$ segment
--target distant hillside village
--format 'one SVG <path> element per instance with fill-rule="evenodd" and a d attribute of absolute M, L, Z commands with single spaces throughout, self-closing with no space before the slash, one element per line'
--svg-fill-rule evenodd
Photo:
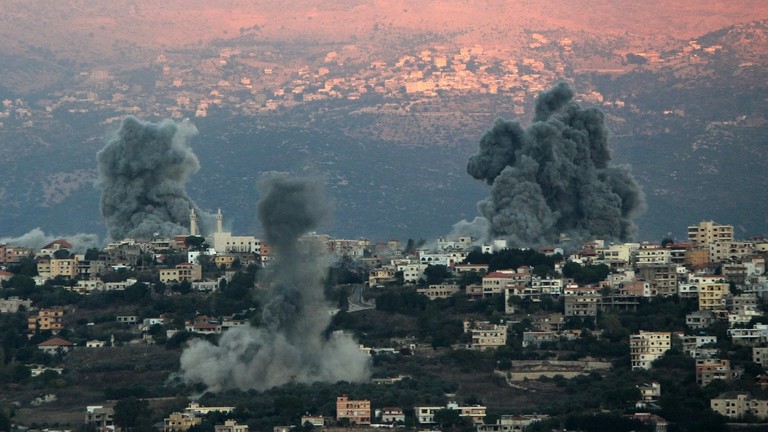
<path fill-rule="evenodd" d="M 330 303 L 331 313 L 370 309 L 393 310 L 392 296 L 376 293 L 412 288 L 428 303 L 461 296 L 471 303 L 503 297 L 503 311 L 485 319 L 464 318 L 461 338 L 449 342 L 450 348 L 486 352 L 516 345 L 523 350 L 547 350 L 587 338 L 605 339 L 608 325 L 597 325 L 599 316 L 629 314 L 656 299 L 671 298 L 694 306 L 685 316 L 685 327 L 642 322 L 622 350 L 629 356 L 632 371 L 648 371 L 673 349 L 692 359 L 697 385 L 703 388 L 718 380 L 729 383 L 753 372 L 760 389 L 768 386 L 768 375 L 762 375 L 768 362 L 768 321 L 764 307 L 768 285 L 766 270 L 768 239 L 736 240 L 733 226 L 704 221 L 688 227 L 688 239 L 684 243 L 665 238 L 661 243 L 608 243 L 598 239 L 569 252 L 553 245 L 533 250 L 508 250 L 503 240 L 479 245 L 471 237 L 441 238 L 428 246 L 410 239 L 405 246 L 400 241 L 376 242 L 365 239 L 346 240 L 318 234 L 303 236 L 301 241 L 321 246 L 359 276 L 338 305 Z M 65 301 L 45 299 L 38 305 L 31 298 L 39 287 L 59 287 L 79 297 L 113 292 L 153 300 L 210 295 L 236 286 L 247 269 L 253 272 L 268 266 L 274 257 L 269 244 L 253 236 L 237 236 L 223 230 L 223 215 L 218 211 L 216 231 L 207 237 L 201 237 L 194 212 L 190 216 L 190 234 L 167 239 L 125 239 L 110 243 L 103 249 L 72 253 L 73 244 L 59 239 L 37 249 L 10 244 L 0 244 L 1 314 L 25 314 L 27 338 L 54 359 L 74 350 L 93 350 L 184 341 L 196 335 L 218 335 L 233 327 L 258 324 L 252 309 L 214 316 L 190 310 L 182 323 L 168 314 L 151 315 L 137 307 L 110 318 L 124 330 L 110 337 L 87 339 L 67 329 L 71 322 L 95 326 L 105 319 L 85 314 Z M 537 414 L 495 416 L 486 422 L 486 406 L 479 403 L 416 404 L 412 406 L 380 406 L 376 400 L 349 400 L 346 395 L 337 394 L 335 418 L 307 413 L 297 425 L 323 428 L 406 424 L 406 411 L 413 427 L 441 427 L 452 412 L 478 432 L 520 431 L 549 417 Z M 528 380 L 566 379 L 612 368 L 612 364 L 593 353 L 582 359 L 516 360 L 499 362 L 494 369 L 511 386 L 525 386 Z M 731 389 L 710 398 L 711 411 L 734 421 L 749 418 L 757 421 L 768 420 L 768 397 Z M 627 417 L 657 431 L 665 431 L 670 421 L 660 416 L 658 403 L 667 390 L 658 381 L 633 386 L 638 411 Z M 441 346 L 433 339 L 407 337 L 387 346 L 359 346 L 370 355 L 412 355 Z M 167 432 L 188 430 L 201 423 L 208 412 L 195 402 L 188 409 L 169 414 L 160 428 Z M 115 404 L 83 407 L 85 422 L 102 430 L 115 428 Z M 31 376 L 63 374 L 53 361 L 24 364 Z M 216 432 L 246 432 L 249 427 L 230 420 L 214 427 Z M 749 358 L 736 364 L 728 354 L 733 347 L 750 350 Z M 374 378 L 378 384 L 389 385 L 410 377 Z M 257 278 L 246 288 L 259 288 Z M 290 430 L 290 426 L 278 426 L 275 431 Z M 723 330 L 718 334 L 708 331 L 719 326 Z"/>

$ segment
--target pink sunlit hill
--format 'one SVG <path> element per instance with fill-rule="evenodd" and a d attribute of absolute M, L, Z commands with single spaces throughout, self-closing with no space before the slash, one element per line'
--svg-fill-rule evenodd
<path fill-rule="evenodd" d="M 427 32 L 449 36 L 463 43 L 481 43 L 491 46 L 512 43 L 514 35 L 525 30 L 536 31 L 558 29 L 594 33 L 632 35 L 647 37 L 691 38 L 736 23 L 768 18 L 768 3 L 763 0 L 719 1 L 686 0 L 676 1 L 651 0 L 641 3 L 624 0 L 569 1 L 523 0 L 514 1 L 436 0 L 300 0 L 288 2 L 233 0 L 109 0 L 74 0 L 66 2 L 52 2 L 44 0 L 6 0 L 0 7 L 0 33 L 5 41 L 3 51 L 23 50 L 32 47 L 48 49 L 63 57 L 71 55 L 84 59 L 101 56 L 119 56 L 121 48 L 180 47 L 235 37 L 249 32 L 261 40 L 303 40 L 319 42 L 336 42 L 357 38 L 370 38 L 376 31 Z"/>

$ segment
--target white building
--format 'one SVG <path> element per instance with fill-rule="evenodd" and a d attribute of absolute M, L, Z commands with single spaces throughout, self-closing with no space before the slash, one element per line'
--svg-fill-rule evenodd
<path fill-rule="evenodd" d="M 652 362 L 663 356 L 665 352 L 671 348 L 671 332 L 652 332 L 640 331 L 640 334 L 632 334 L 630 337 L 630 351 L 632 370 L 645 369 L 651 369 Z"/>

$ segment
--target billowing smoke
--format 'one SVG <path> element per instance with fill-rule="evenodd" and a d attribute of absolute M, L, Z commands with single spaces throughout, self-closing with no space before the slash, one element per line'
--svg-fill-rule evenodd
<path fill-rule="evenodd" d="M 105 220 L 109 235 L 112 239 L 135 238 L 148 239 L 156 235 L 166 237 L 188 233 L 190 210 L 194 208 L 200 224 L 204 227 L 210 224 L 213 216 L 200 212 L 185 191 L 185 184 L 189 176 L 199 170 L 199 162 L 186 141 L 198 132 L 189 121 L 176 122 L 167 120 L 157 124 L 144 122 L 130 116 L 125 118 L 116 134 L 97 155 L 99 177 L 96 184 L 101 191 L 101 212 Z"/>
<path fill-rule="evenodd" d="M 265 232 L 266 241 L 273 247 L 276 258 L 265 271 L 268 275 L 260 282 L 268 288 L 268 297 L 262 312 L 262 327 L 237 327 L 224 332 L 216 346 L 205 340 L 194 340 L 186 348 L 181 357 L 181 372 L 186 383 L 203 383 L 212 391 L 232 389 L 247 390 L 251 389 L 262 390 L 290 382 L 308 382 L 365 381 L 370 377 L 370 361 L 350 336 L 343 334 L 326 336 L 325 332 L 330 322 L 329 306 L 324 298 L 322 280 L 327 270 L 327 262 L 320 247 L 312 248 L 309 242 L 299 241 L 299 237 L 316 227 L 328 213 L 328 206 L 319 181 L 311 178 L 292 178 L 284 174 L 270 173 L 264 175 L 258 185 L 261 197 L 258 207 L 258 215 Z"/>
<path fill-rule="evenodd" d="M 100 249 L 102 245 L 97 235 L 82 233 L 66 235 L 53 235 L 47 234 L 39 228 L 35 228 L 24 234 L 15 238 L 10 237 L 0 238 L 0 244 L 8 244 L 20 247 L 27 247 L 35 249 L 39 249 L 51 243 L 56 240 L 62 239 L 67 241 L 73 246 L 70 252 L 79 253 L 85 252 L 88 248 L 96 248 Z"/>
<path fill-rule="evenodd" d="M 491 195 L 478 203 L 479 212 L 484 219 L 459 223 L 453 228 L 471 234 L 473 229 L 485 228 L 489 239 L 505 239 L 513 246 L 530 246 L 592 239 L 623 240 L 632 238 L 637 230 L 633 220 L 645 210 L 644 194 L 632 176 L 628 167 L 610 165 L 611 158 L 607 145 L 608 134 L 602 112 L 594 108 L 583 108 L 573 101 L 574 92 L 566 83 L 560 83 L 548 92 L 542 93 L 537 100 L 533 123 L 525 128 L 517 121 L 497 120 L 493 128 L 481 138 L 479 152 L 469 159 L 467 170 L 475 178 L 485 180 L 491 187 Z"/>

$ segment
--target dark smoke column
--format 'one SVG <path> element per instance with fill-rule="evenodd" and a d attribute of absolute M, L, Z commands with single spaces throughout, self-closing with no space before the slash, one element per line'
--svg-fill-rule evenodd
<path fill-rule="evenodd" d="M 116 134 L 97 155 L 98 171 L 97 187 L 101 190 L 101 211 L 106 223 L 109 237 L 113 239 L 122 239 L 127 237 L 147 239 L 156 234 L 165 237 L 187 233 L 190 210 L 194 208 L 199 218 L 206 218 L 194 204 L 186 193 L 185 184 L 189 176 L 199 169 L 198 159 L 187 145 L 187 140 L 198 132 L 188 120 L 177 124 L 169 119 L 158 124 L 143 122 L 133 117 L 126 117 Z"/>
<path fill-rule="evenodd" d="M 498 120 L 492 129 L 481 138 L 479 152 L 469 159 L 467 170 L 470 175 L 491 185 L 491 195 L 478 203 L 478 209 L 484 220 L 457 224 L 457 228 L 468 232 L 477 227 L 484 227 L 490 239 L 507 239 L 511 245 L 520 247 L 560 243 L 565 239 L 577 242 L 590 239 L 627 240 L 632 238 L 636 230 L 634 219 L 645 210 L 644 194 L 632 176 L 628 167 L 611 165 L 607 141 L 608 134 L 602 112 L 594 108 L 583 109 L 572 100 L 575 92 L 566 84 L 562 82 L 549 91 L 541 94 L 537 100 L 533 123 L 525 129 L 519 122 Z"/>
<path fill-rule="evenodd" d="M 320 180 L 310 178 L 296 178 L 277 173 L 263 175 L 258 185 L 261 198 L 258 205 L 258 215 L 264 229 L 267 242 L 273 247 L 276 257 L 265 271 L 268 275 L 259 282 L 269 290 L 262 314 L 261 327 L 237 327 L 224 332 L 217 345 L 199 339 L 192 341 L 181 355 L 181 374 L 186 383 L 204 383 L 211 392 L 232 389 L 247 390 L 262 390 L 292 382 L 309 382 L 366 381 L 370 376 L 370 361 L 350 336 L 342 334 L 325 335 L 325 331 L 330 323 L 330 308 L 323 295 L 323 279 L 329 266 L 323 248 L 306 241 L 300 241 L 300 237 L 320 224 L 329 211 Z"/>

